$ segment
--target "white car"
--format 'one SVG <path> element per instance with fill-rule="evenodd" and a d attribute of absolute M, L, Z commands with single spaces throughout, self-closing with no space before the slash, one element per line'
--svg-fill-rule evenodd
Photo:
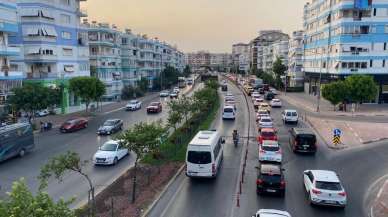
<path fill-rule="evenodd" d="M 272 108 L 277 107 L 279 108 L 282 107 L 282 101 L 281 103 L 280 99 L 272 99 L 270 103 L 271 107 L 274 107 Z"/>
<path fill-rule="evenodd" d="M 172 91 L 169 95 L 171 99 L 176 98 L 178 98 L 178 93 L 174 91 Z"/>
<path fill-rule="evenodd" d="M 345 207 L 347 203 L 347 195 L 345 190 L 341 184 L 337 174 L 333 171 L 321 170 L 305 170 L 304 173 L 304 183 L 305 189 L 308 194 L 309 198 L 311 204 L 324 205 L 332 206 Z"/>
<path fill-rule="evenodd" d="M 260 209 L 256 214 L 251 217 L 292 217 L 289 213 L 285 211 L 281 211 L 272 209 Z"/>
<path fill-rule="evenodd" d="M 262 116 L 259 121 L 258 123 L 259 127 L 259 129 L 264 128 L 269 128 L 273 127 L 273 123 L 271 117 L 267 116 Z"/>
<path fill-rule="evenodd" d="M 129 152 L 127 148 L 122 147 L 119 143 L 119 141 L 110 140 L 102 145 L 94 155 L 93 158 L 93 163 L 96 165 L 114 165 L 118 163 L 118 161 L 125 157 L 125 156 L 129 154 Z"/>
<path fill-rule="evenodd" d="M 265 139 L 261 145 L 259 145 L 259 161 L 267 161 L 281 163 L 282 161 L 282 153 L 281 148 L 278 142 L 279 141 L 266 140 Z"/>
<path fill-rule="evenodd" d="M 236 116 L 236 111 L 234 106 L 232 105 L 225 105 L 223 109 L 222 116 L 222 117 L 225 121 L 227 119 L 231 120 L 235 120 Z"/>
<path fill-rule="evenodd" d="M 167 91 L 163 91 L 161 92 L 160 93 L 160 97 L 168 97 L 169 96 L 169 92 Z"/>
<path fill-rule="evenodd" d="M 253 102 L 254 106 L 256 109 L 260 107 L 260 106 L 264 101 L 264 99 L 262 98 L 255 98 Z"/>
<path fill-rule="evenodd" d="M 265 110 L 258 110 L 256 114 L 256 120 L 257 122 L 261 120 L 262 117 L 270 117 L 267 111 Z"/>
<path fill-rule="evenodd" d="M 252 99 L 253 102 L 255 99 L 261 98 L 261 94 L 257 92 L 253 92 L 251 95 Z"/>
<path fill-rule="evenodd" d="M 173 92 L 178 93 L 180 93 L 180 89 L 178 87 L 174 87 Z"/>
<path fill-rule="evenodd" d="M 227 97 L 233 97 L 235 96 L 231 93 L 228 93 L 224 96 Z"/>
<path fill-rule="evenodd" d="M 297 124 L 298 122 L 298 118 L 299 118 L 298 114 L 296 110 L 284 110 L 282 113 L 282 119 L 285 125 L 286 124 L 291 122 Z"/>
<path fill-rule="evenodd" d="M 49 111 L 46 109 L 36 112 L 36 116 L 39 117 L 44 117 L 48 115 L 49 115 Z"/>
<path fill-rule="evenodd" d="M 131 100 L 126 106 L 126 110 L 129 111 L 133 111 L 141 109 L 142 103 L 141 101 L 137 100 Z"/>
<path fill-rule="evenodd" d="M 272 88 L 271 87 L 269 91 L 273 93 L 274 95 L 278 95 L 278 93 L 276 89 Z"/>

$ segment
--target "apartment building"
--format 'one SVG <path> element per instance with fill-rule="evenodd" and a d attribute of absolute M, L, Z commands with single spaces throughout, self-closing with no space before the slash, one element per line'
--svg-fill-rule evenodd
<path fill-rule="evenodd" d="M 388 41 L 388 2 L 385 0 L 314 0 L 304 5 L 304 39 L 305 43 L 304 48 L 304 70 L 306 77 L 306 81 L 305 90 L 311 93 L 319 90 L 320 84 L 343 78 L 349 75 L 356 74 L 364 74 L 373 76 L 375 80 L 379 85 L 379 94 L 373 102 L 384 103 L 388 103 L 388 67 L 387 63 L 388 55 L 388 49 L 387 45 Z"/>
<path fill-rule="evenodd" d="M 277 56 L 283 60 L 283 64 L 287 64 L 288 50 L 288 46 L 289 36 L 281 31 L 279 30 L 264 30 L 259 32 L 259 36 L 254 39 L 250 42 L 250 49 L 251 51 L 250 56 L 251 68 L 255 68 L 259 70 L 265 71 L 269 71 L 272 69 L 272 65 Z"/>
<path fill-rule="evenodd" d="M 303 87 L 304 85 L 304 74 L 302 70 L 303 66 L 303 32 L 302 30 L 298 30 L 293 32 L 291 37 L 289 41 L 288 64 L 288 70 L 287 74 L 288 78 L 288 83 L 287 85 L 291 87 Z"/>
<path fill-rule="evenodd" d="M 232 65 L 233 59 L 231 54 L 227 53 L 213 53 L 211 54 L 210 55 L 210 67 L 213 69 L 223 71 L 227 71 L 230 67 Z"/>
<path fill-rule="evenodd" d="M 193 71 L 197 71 L 201 69 L 203 67 L 210 67 L 211 56 L 210 52 L 206 51 L 200 51 L 193 53 L 189 53 L 187 54 L 188 64 L 191 68 Z"/>
<path fill-rule="evenodd" d="M 137 64 L 139 60 L 140 52 L 139 54 L 138 36 L 132 33 L 133 32 L 129 29 L 125 29 L 125 30 L 121 36 L 121 67 L 122 73 L 121 77 L 122 79 L 123 85 L 128 85 L 135 86 L 137 82 L 141 79 L 141 75 L 139 72 L 139 67 Z"/>
<path fill-rule="evenodd" d="M 11 35 L 10 40 L 10 44 L 20 47 L 20 54 L 11 60 L 11 65 L 14 71 L 21 71 L 26 78 L 24 82 L 38 82 L 54 88 L 63 88 L 62 105 L 62 113 L 66 112 L 69 106 L 75 105 L 79 105 L 80 101 L 68 90 L 68 79 L 79 76 L 89 76 L 89 51 L 87 33 L 87 29 L 80 24 L 80 18 L 87 16 L 86 12 L 80 9 L 80 0 L 17 0 L 18 29 L 20 30 L 18 34 Z"/>
<path fill-rule="evenodd" d="M 236 66 L 238 70 L 243 72 L 248 73 L 248 72 L 250 68 L 250 45 L 248 44 L 243 43 L 240 43 L 232 45 L 232 53 L 233 65 L 235 68 Z"/>
<path fill-rule="evenodd" d="M 7 98 L 11 93 L 12 88 L 19 87 L 22 85 L 22 81 L 25 75 L 14 66 L 15 65 L 10 64 L 10 58 L 20 55 L 20 49 L 17 47 L 13 47 L 9 45 L 7 36 L 17 34 L 18 30 L 17 19 L 17 13 L 16 0 L 3 0 L 0 6 L 0 113 L 5 112 L 4 109 Z"/>

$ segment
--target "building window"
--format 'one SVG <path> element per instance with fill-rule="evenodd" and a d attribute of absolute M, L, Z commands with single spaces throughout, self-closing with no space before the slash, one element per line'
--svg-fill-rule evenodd
<path fill-rule="evenodd" d="M 386 60 L 384 59 L 382 63 L 382 67 L 384 68 L 385 66 Z"/>
<path fill-rule="evenodd" d="M 373 60 L 370 60 L 370 67 L 373 67 Z"/>
<path fill-rule="evenodd" d="M 377 10 L 378 9 L 374 8 L 373 13 L 374 16 L 378 15 L 377 14 Z"/>
<path fill-rule="evenodd" d="M 387 35 L 388 33 L 388 25 L 385 25 L 384 31 Z"/>
<path fill-rule="evenodd" d="M 60 16 L 60 20 L 62 24 L 70 24 L 71 20 L 71 19 L 70 15 L 65 14 L 61 14 Z"/>
<path fill-rule="evenodd" d="M 385 41 L 384 46 L 384 50 L 386 50 L 387 44 Z"/>
<path fill-rule="evenodd" d="M 71 33 L 69 32 L 63 31 L 62 34 L 62 38 L 65 39 L 71 39 Z"/>
<path fill-rule="evenodd" d="M 73 54 L 73 49 L 69 48 L 63 48 L 63 56 L 72 56 Z"/>
<path fill-rule="evenodd" d="M 60 0 L 61 4 L 66 5 L 70 5 L 70 0 Z"/>

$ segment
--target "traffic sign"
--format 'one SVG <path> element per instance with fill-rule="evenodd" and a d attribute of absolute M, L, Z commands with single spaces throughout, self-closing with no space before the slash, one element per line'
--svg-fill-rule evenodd
<path fill-rule="evenodd" d="M 334 136 L 333 140 L 333 144 L 336 145 L 340 144 L 341 143 L 340 138 L 340 136 Z"/>
<path fill-rule="evenodd" d="M 340 129 L 336 128 L 333 130 L 334 136 L 341 136 L 342 132 Z"/>

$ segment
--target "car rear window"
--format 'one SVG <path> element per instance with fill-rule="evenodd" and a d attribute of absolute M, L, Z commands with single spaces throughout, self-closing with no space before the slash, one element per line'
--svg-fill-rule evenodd
<path fill-rule="evenodd" d="M 262 173 L 261 178 L 264 182 L 276 183 L 280 183 L 281 181 L 281 175 L 275 175 L 263 174 Z"/>
<path fill-rule="evenodd" d="M 151 103 L 151 106 L 158 106 L 160 104 L 156 102 L 155 103 Z"/>
<path fill-rule="evenodd" d="M 271 122 L 271 119 L 263 118 L 262 117 L 261 122 Z"/>
<path fill-rule="evenodd" d="M 314 145 L 316 143 L 316 139 L 315 135 L 298 135 L 296 141 L 297 139 L 298 144 L 303 145 Z"/>
<path fill-rule="evenodd" d="M 280 147 L 278 146 L 262 146 L 262 149 L 266 151 L 274 152 L 279 151 Z"/>
<path fill-rule="evenodd" d="M 188 153 L 188 157 L 187 161 L 194 164 L 208 164 L 212 162 L 211 158 L 211 154 L 210 152 L 200 151 L 189 151 Z"/>
<path fill-rule="evenodd" d="M 229 113 L 233 112 L 233 109 L 231 108 L 224 108 L 224 112 L 228 112 Z"/>
<path fill-rule="evenodd" d="M 342 190 L 342 187 L 340 183 L 336 182 L 327 182 L 317 181 L 316 184 L 316 188 L 324 190 L 327 190 L 338 191 Z"/>
<path fill-rule="evenodd" d="M 274 133 L 272 132 L 261 132 L 261 135 L 264 137 L 270 137 L 274 136 Z"/>

